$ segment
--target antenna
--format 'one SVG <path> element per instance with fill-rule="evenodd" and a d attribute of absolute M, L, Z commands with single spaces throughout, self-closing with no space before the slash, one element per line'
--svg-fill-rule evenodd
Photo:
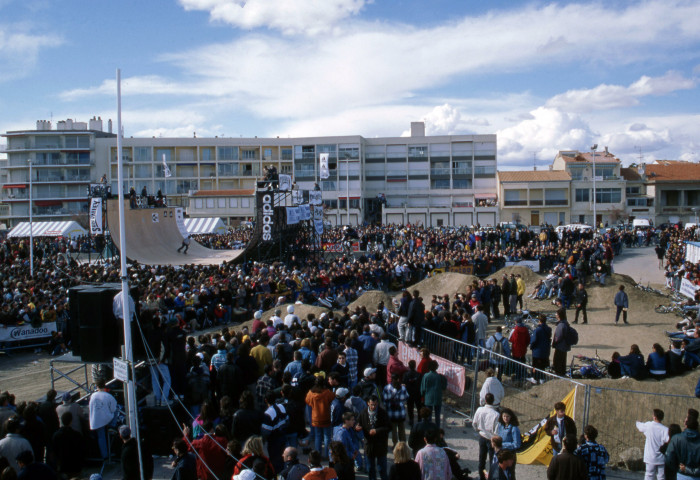
<path fill-rule="evenodd" d="M 537 151 L 532 151 L 533 155 L 533 170 L 536 171 L 537 169 Z"/>
<path fill-rule="evenodd" d="M 643 163 L 643 159 L 642 148 L 641 146 L 634 146 L 635 149 L 638 150 L 639 154 L 639 164 L 641 164 Z"/>

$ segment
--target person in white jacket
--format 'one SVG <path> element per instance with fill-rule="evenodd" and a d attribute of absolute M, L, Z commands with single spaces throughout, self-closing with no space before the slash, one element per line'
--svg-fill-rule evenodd
<path fill-rule="evenodd" d="M 493 449 L 491 445 L 491 439 L 495 434 L 500 414 L 498 410 L 494 407 L 494 397 L 492 393 L 485 394 L 485 405 L 478 408 L 475 413 L 472 422 L 473 429 L 479 434 L 479 453 L 478 468 L 480 480 L 485 480 L 486 456 L 489 455 L 489 465 L 493 457 Z"/>
<path fill-rule="evenodd" d="M 662 424 L 664 417 L 664 412 L 659 409 L 653 409 L 653 420 L 645 422 L 636 421 L 636 428 L 645 435 L 646 439 L 643 459 L 646 465 L 645 480 L 665 480 L 664 461 L 665 463 L 664 454 L 660 452 L 660 447 L 669 441 L 668 428 Z"/>
<path fill-rule="evenodd" d="M 486 394 L 491 393 L 494 398 L 493 406 L 498 407 L 505 394 L 504 388 L 501 382 L 496 378 L 494 368 L 488 368 L 485 372 L 486 378 L 480 391 L 480 405 L 483 406 L 486 404 Z"/>

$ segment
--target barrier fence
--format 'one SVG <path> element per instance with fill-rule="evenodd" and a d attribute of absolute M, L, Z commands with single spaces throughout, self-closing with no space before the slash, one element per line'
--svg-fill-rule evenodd
<path fill-rule="evenodd" d="M 554 404 L 565 398 L 571 391 L 575 389 L 573 417 L 578 427 L 578 435 L 582 434 L 584 425 L 592 424 L 599 430 L 598 441 L 607 448 L 611 456 L 610 465 L 623 464 L 629 467 L 629 458 L 641 459 L 643 455 L 645 436 L 636 430 L 635 421 L 651 421 L 653 408 L 659 408 L 665 412 L 665 424 L 678 423 L 682 427 L 688 408 L 698 408 L 698 399 L 692 396 L 648 392 L 593 386 L 565 377 L 561 377 L 547 371 L 535 369 L 530 365 L 490 351 L 484 347 L 471 345 L 430 330 L 423 329 L 420 345 L 429 349 L 431 354 L 464 367 L 465 383 L 464 394 L 458 402 L 458 407 L 471 417 L 480 404 L 479 393 L 486 376 L 484 372 L 489 367 L 496 371 L 504 387 L 506 393 L 500 405 L 515 411 L 521 424 L 520 428 L 523 433 L 551 414 Z M 547 383 L 547 388 L 532 392 L 535 383 Z"/>

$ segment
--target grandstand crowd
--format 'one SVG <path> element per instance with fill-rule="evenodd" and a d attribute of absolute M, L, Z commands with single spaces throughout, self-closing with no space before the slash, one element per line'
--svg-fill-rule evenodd
<path fill-rule="evenodd" d="M 684 244 L 695 232 L 676 228 L 641 235 L 612 229 L 594 238 L 591 233 L 545 227 L 537 233 L 528 230 L 374 226 L 357 228 L 361 252 L 354 257 L 340 255 L 317 263 L 292 261 L 285 265 L 250 262 L 238 265 L 172 267 L 130 266 L 128 274 L 148 354 L 153 402 L 162 405 L 183 402 L 194 418 L 172 444 L 174 478 L 212 478 L 310 480 L 354 479 L 356 471 L 366 471 L 371 480 L 409 475 L 412 479 L 465 478 L 468 474 L 441 434 L 442 408 L 446 380 L 425 348 L 420 362 L 404 365 L 398 357 L 396 338 L 420 348 L 426 329 L 521 360 L 532 343 L 533 367 L 546 368 L 554 339 L 554 371 L 560 375 L 556 342 L 570 342 L 558 327 L 537 337 L 502 342 L 497 334 L 486 338 L 484 322 L 521 309 L 526 286 L 515 276 L 476 283 L 459 297 L 440 296 L 425 300 L 409 287 L 438 269 L 470 265 L 482 277 L 495 272 L 508 261 L 539 260 L 541 270 L 549 272 L 545 293 L 559 300 L 558 321 L 566 323 L 566 307 L 576 306 L 576 281 L 584 285 L 614 271 L 614 258 L 623 246 L 655 241 L 663 252 L 661 265 L 672 280 L 682 277 L 700 285 L 698 267 L 684 261 Z M 52 478 L 44 467 L 67 478 L 81 475 L 87 451 L 107 458 L 109 428 L 115 425 L 117 403 L 98 374 L 97 390 L 86 409 L 74 408 L 71 395 L 58 397 L 51 391 L 43 403 L 18 401 L 9 393 L 0 394 L 0 454 L 21 478 Z M 78 263 L 71 254 L 81 250 L 80 242 L 37 237 L 34 247 L 34 276 L 30 276 L 28 239 L 5 239 L 0 245 L 0 277 L 3 289 L 0 322 L 3 326 L 56 322 L 57 330 L 47 347 L 53 355 L 70 349 L 68 288 L 83 283 L 119 282 L 120 274 L 117 262 Z M 500 410 L 492 392 L 487 391 L 473 422 L 480 439 L 479 478 L 514 478 L 516 444 L 521 440 L 515 413 Z M 604 464 L 593 426 L 586 426 L 582 443 L 557 407 L 547 430 L 558 458 L 549 478 L 604 478 Z M 379 304 L 375 312 L 347 306 L 368 288 L 406 292 L 396 306 Z M 137 478 L 138 446 L 129 428 L 120 428 L 124 478 Z M 329 313 L 301 318 L 295 314 L 295 303 L 325 306 Z M 682 353 L 700 346 L 699 333 L 686 331 Z M 86 445 L 83 456 L 62 447 L 70 436 Z M 207 239 L 212 246 L 245 239 L 230 235 Z M 697 416 L 689 415 L 683 435 L 697 431 Z M 672 458 L 668 472 L 696 466 Z M 326 232 L 329 243 L 343 238 L 340 229 Z M 395 464 L 389 469 L 386 461 L 391 436 Z M 255 319 L 249 328 L 235 328 L 237 320 Z M 307 465 L 301 463 L 303 449 L 310 449 Z M 141 442 L 143 457 L 149 457 L 148 442 Z M 202 333 L 207 327 L 218 327 L 218 333 Z M 46 477 L 26 476 L 28 471 L 43 473 Z M 563 465 L 568 454 L 578 459 Z"/>

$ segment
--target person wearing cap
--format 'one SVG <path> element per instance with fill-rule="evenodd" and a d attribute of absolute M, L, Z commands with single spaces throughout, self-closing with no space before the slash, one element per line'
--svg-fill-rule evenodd
<path fill-rule="evenodd" d="M 281 316 L 282 311 L 278 308 L 276 308 L 273 315 L 274 316 L 269 317 L 273 324 L 273 327 L 277 329 L 280 324 L 284 324 L 284 322 Z"/>
<path fill-rule="evenodd" d="M 103 378 L 96 381 L 97 391 L 90 396 L 89 407 L 89 417 L 90 429 L 96 432 L 98 440 L 98 445 L 103 459 L 107 459 L 109 455 L 107 439 L 107 428 L 114 420 L 117 409 L 117 402 L 113 395 L 107 391 L 106 384 Z"/>
<path fill-rule="evenodd" d="M 387 413 L 391 427 L 392 439 L 394 447 L 399 441 L 406 442 L 406 437 L 405 430 L 406 406 L 409 396 L 405 386 L 401 384 L 401 380 L 399 374 L 392 374 L 390 383 L 385 386 L 383 390 L 383 403 L 386 407 Z"/>
<path fill-rule="evenodd" d="M 288 327 L 286 328 L 291 328 L 292 326 L 295 322 L 299 324 L 301 323 L 300 319 L 299 318 L 295 313 L 295 309 L 294 305 L 289 305 L 287 308 L 287 314 L 284 319 L 284 324 Z"/>
<path fill-rule="evenodd" d="M 374 395 L 381 399 L 381 391 L 376 383 L 376 368 L 368 367 L 363 371 L 364 377 L 358 385 L 361 388 L 363 400 L 368 401 L 371 396 Z"/>
<path fill-rule="evenodd" d="M 71 428 L 82 435 L 83 431 L 83 425 L 86 425 L 88 419 L 83 408 L 79 404 L 72 402 L 72 395 L 68 392 L 64 392 L 61 396 L 62 403 L 56 407 L 56 412 L 59 418 L 66 412 L 70 412 L 72 415 L 72 421 L 70 425 Z"/>
<path fill-rule="evenodd" d="M 141 480 L 141 464 L 139 460 L 139 446 L 141 449 L 141 457 L 143 468 L 144 479 L 148 480 L 152 479 L 154 467 L 153 457 L 147 449 L 148 442 L 141 438 L 140 446 L 132 435 L 131 429 L 126 424 L 119 427 L 119 435 L 123 443 L 121 451 L 121 463 L 123 480 Z"/>
<path fill-rule="evenodd" d="M 253 333 L 257 333 L 264 329 L 266 325 L 265 326 L 265 322 L 262 321 L 262 312 L 258 310 L 259 311 L 255 311 L 254 315 L 254 319 L 251 328 Z"/>

